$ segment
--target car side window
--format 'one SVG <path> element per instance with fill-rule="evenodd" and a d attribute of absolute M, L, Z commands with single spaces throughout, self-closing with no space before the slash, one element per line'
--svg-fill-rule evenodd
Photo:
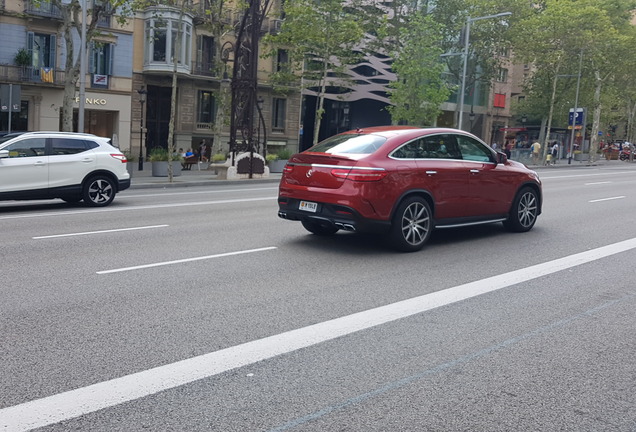
<path fill-rule="evenodd" d="M 89 148 L 84 140 L 80 139 L 58 138 L 52 138 L 52 155 L 68 155 L 80 153 L 85 151 Z"/>
<path fill-rule="evenodd" d="M 449 159 L 461 159 L 461 154 L 458 147 L 456 139 L 453 135 L 445 134 L 439 134 L 437 135 L 426 136 L 420 139 L 424 158 Z"/>
<path fill-rule="evenodd" d="M 45 155 L 46 138 L 27 138 L 11 144 L 3 148 L 3 150 L 9 150 L 9 158 L 30 157 L 37 157 Z"/>
<path fill-rule="evenodd" d="M 469 136 L 458 135 L 457 139 L 463 160 L 482 162 L 494 162 L 492 152 L 482 144 Z"/>
<path fill-rule="evenodd" d="M 394 151 L 391 155 L 391 157 L 399 159 L 414 159 L 424 157 L 422 156 L 421 145 L 420 140 L 416 140 L 405 144 L 400 147 Z"/>

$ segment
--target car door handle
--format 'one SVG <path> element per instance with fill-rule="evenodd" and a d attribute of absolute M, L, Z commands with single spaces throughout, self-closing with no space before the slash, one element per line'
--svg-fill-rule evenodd
<path fill-rule="evenodd" d="M 477 174 L 481 171 L 476 169 L 471 169 L 470 172 L 472 174 Z"/>
<path fill-rule="evenodd" d="M 46 165 L 44 161 L 36 161 L 35 163 L 34 161 L 34 166 L 42 166 Z"/>
<path fill-rule="evenodd" d="M 430 176 L 433 175 L 437 174 L 437 171 L 432 170 L 428 170 L 427 169 L 426 174 Z"/>

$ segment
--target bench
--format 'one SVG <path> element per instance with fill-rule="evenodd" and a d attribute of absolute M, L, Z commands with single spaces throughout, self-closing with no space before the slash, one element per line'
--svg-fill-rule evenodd
<path fill-rule="evenodd" d="M 183 162 L 182 163 L 182 169 L 185 170 L 191 170 L 192 166 L 193 165 L 197 165 L 200 171 L 199 161 L 198 156 L 194 155 L 187 157 L 185 157 Z"/>

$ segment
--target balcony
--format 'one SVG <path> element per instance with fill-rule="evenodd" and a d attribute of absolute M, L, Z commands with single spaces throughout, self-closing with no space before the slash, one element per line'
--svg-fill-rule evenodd
<path fill-rule="evenodd" d="M 54 18 L 61 19 L 61 12 L 58 7 L 45 0 L 39 1 L 28 0 L 26 3 L 25 13 L 32 15 L 48 18 Z"/>
<path fill-rule="evenodd" d="M 37 68 L 29 66 L 0 65 L 0 80 L 15 83 L 40 83 L 44 85 L 63 86 L 65 78 L 65 71 L 46 68 Z"/>
<path fill-rule="evenodd" d="M 192 66 L 192 74 L 195 75 L 202 76 L 206 77 L 219 78 L 221 74 L 218 65 L 213 62 L 194 62 Z"/>

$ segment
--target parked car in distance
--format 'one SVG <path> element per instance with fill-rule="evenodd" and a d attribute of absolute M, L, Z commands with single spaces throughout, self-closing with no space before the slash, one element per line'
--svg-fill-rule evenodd
<path fill-rule="evenodd" d="M 130 187 L 130 175 L 126 168 L 127 157 L 118 149 L 110 145 L 110 139 L 87 134 L 60 132 L 26 132 L 9 134 L 0 139 L 0 200 L 34 200 L 60 198 L 68 202 L 77 202 L 81 201 L 90 206 L 105 206 L 110 204 L 117 193 Z"/>
<path fill-rule="evenodd" d="M 333 136 L 305 151 L 292 156 L 284 169 L 279 188 L 279 218 L 300 221 L 308 231 L 318 235 L 333 235 L 339 230 L 384 233 L 396 249 L 403 251 L 417 251 L 423 247 L 434 229 L 500 222 L 511 231 L 524 232 L 532 229 L 542 209 L 542 187 L 538 174 L 520 163 L 508 159 L 504 153 L 496 152 L 475 136 L 461 130 L 442 128 L 417 128 L 400 126 L 362 128 Z"/>

